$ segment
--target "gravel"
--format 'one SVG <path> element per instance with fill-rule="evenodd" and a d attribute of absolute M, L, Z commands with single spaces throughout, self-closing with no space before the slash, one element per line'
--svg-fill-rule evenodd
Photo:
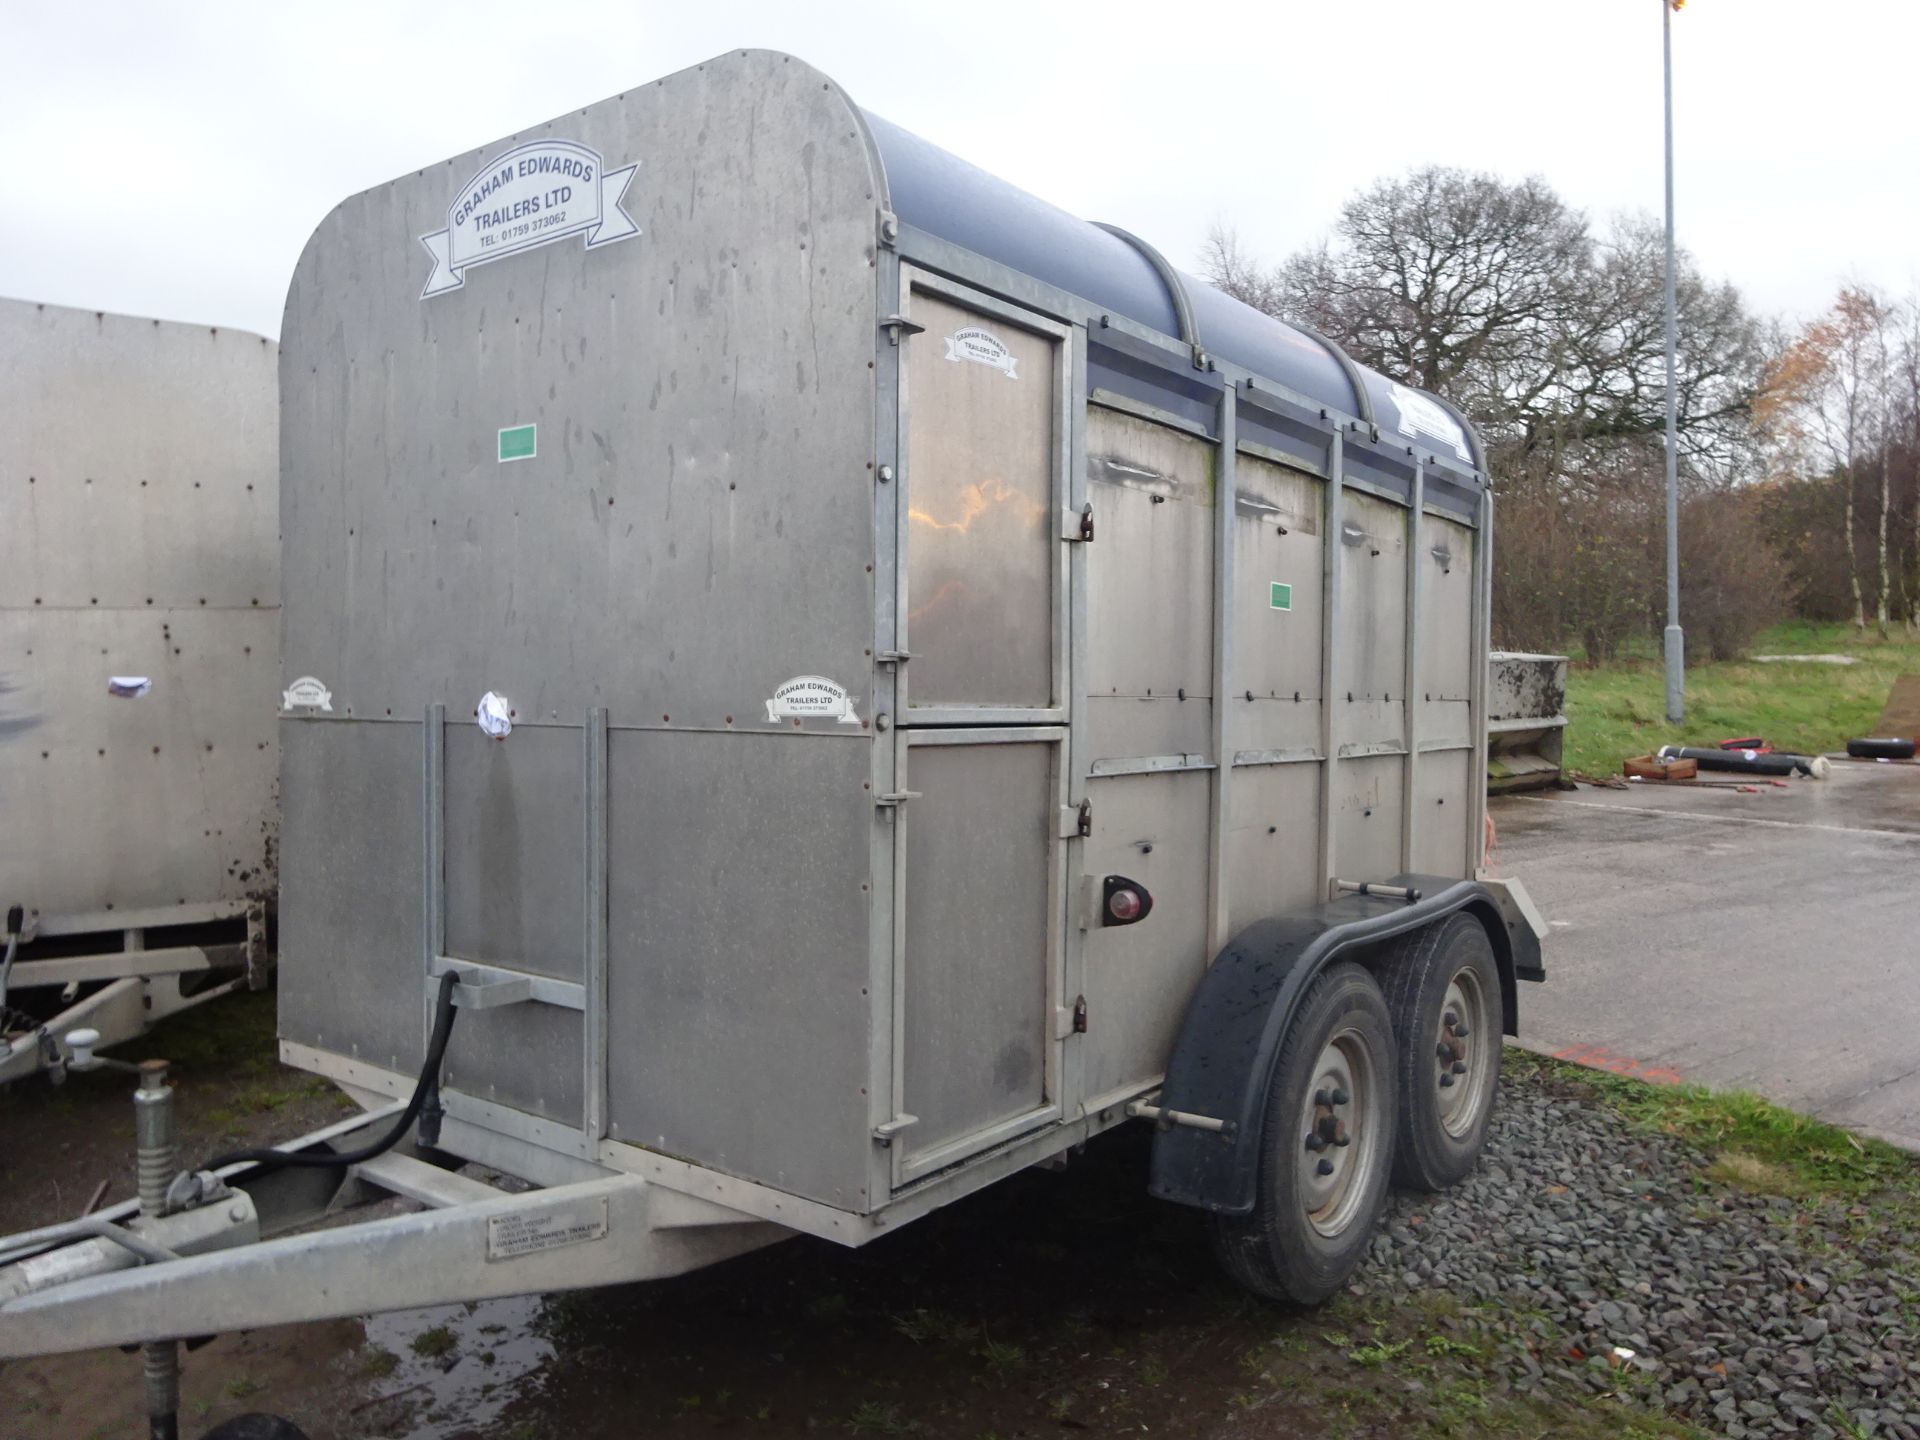
<path fill-rule="evenodd" d="M 1484 1157 L 1474 1176 L 1444 1196 L 1396 1195 L 1354 1290 L 1365 1296 L 1449 1293 L 1497 1338 L 1498 1364 L 1515 1391 L 1615 1393 L 1725 1436 L 1920 1437 L 1920 1250 L 1915 1237 L 1863 1206 L 1819 1205 L 1738 1190 L 1703 1178 L 1708 1157 L 1677 1141 L 1634 1133 L 1606 1106 L 1555 1093 L 1543 1081 L 1504 1082 Z"/>

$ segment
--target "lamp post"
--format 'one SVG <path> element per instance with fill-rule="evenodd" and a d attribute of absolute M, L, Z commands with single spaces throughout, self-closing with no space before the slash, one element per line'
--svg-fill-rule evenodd
<path fill-rule="evenodd" d="M 1667 621 L 1664 636 L 1667 721 L 1677 725 L 1685 719 L 1684 674 L 1684 639 L 1679 612 L 1677 462 L 1676 306 L 1671 15 L 1685 0 L 1662 0 L 1665 119 L 1665 357 L 1666 387 L 1665 442 Z"/>

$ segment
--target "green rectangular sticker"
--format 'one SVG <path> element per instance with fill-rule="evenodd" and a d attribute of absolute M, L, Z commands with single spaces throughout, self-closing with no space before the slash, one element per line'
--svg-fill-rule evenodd
<path fill-rule="evenodd" d="M 500 463 L 536 457 L 536 442 L 537 427 L 534 423 L 502 428 L 498 431 L 498 459 Z"/>
<path fill-rule="evenodd" d="M 1270 588 L 1270 608 L 1282 611 L 1291 611 L 1291 587 L 1290 583 L 1272 582 Z"/>

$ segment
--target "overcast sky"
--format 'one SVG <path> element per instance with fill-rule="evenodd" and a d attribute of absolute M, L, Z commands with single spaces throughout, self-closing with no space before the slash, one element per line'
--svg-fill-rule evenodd
<path fill-rule="evenodd" d="M 860 104 L 1080 215 L 1124 225 L 1190 268 L 1211 220 L 1230 222 L 1255 254 L 1276 260 L 1325 231 L 1345 195 L 1379 175 L 1430 162 L 1542 177 L 1592 212 L 1662 206 L 1659 0 L 1271 0 L 1261 3 L 835 3 L 755 0 L 525 0 L 521 3 L 217 4 L 178 0 L 0 0 L 0 295 L 277 333 L 291 267 L 313 226 L 344 196 L 738 46 L 788 50 L 833 75 Z M 1760 309 L 1792 315 L 1816 311 L 1845 278 L 1904 292 L 1920 284 L 1920 7 L 1907 0 L 1691 0 L 1675 21 L 1680 236 L 1711 274 L 1734 280 Z"/>

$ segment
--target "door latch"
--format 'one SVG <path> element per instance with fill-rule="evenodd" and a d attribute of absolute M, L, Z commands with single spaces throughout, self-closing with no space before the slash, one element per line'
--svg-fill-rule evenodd
<path fill-rule="evenodd" d="M 874 802 L 877 806 L 885 808 L 896 808 L 911 800 L 921 798 L 923 792 L 899 791 L 877 795 Z"/>
<path fill-rule="evenodd" d="M 898 346 L 903 338 L 924 332 L 926 327 L 916 323 L 899 314 L 895 314 L 887 317 L 881 321 L 882 326 L 888 329 L 892 345 Z"/>
<path fill-rule="evenodd" d="M 873 1139 L 883 1148 L 890 1148 L 895 1136 L 918 1123 L 918 1117 L 910 1114 L 901 1114 L 873 1128 Z"/>
<path fill-rule="evenodd" d="M 1080 1034 L 1088 1033 L 1088 1008 L 1086 999 L 1083 994 L 1076 998 L 1073 1009 L 1072 1024 L 1073 1033 Z"/>
<path fill-rule="evenodd" d="M 1093 541 L 1095 532 L 1093 505 L 1089 502 L 1079 511 L 1070 510 L 1063 512 L 1062 538 L 1069 541 L 1087 543 Z"/>

